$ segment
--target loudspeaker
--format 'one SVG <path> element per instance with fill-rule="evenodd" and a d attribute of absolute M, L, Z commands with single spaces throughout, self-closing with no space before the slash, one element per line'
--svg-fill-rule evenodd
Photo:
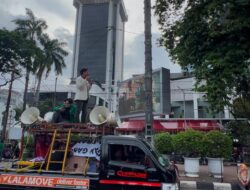
<path fill-rule="evenodd" d="M 44 116 L 44 120 L 50 123 L 52 120 L 54 112 L 47 112 Z"/>
<path fill-rule="evenodd" d="M 114 114 L 110 113 L 108 109 L 106 107 L 102 106 L 97 106 L 90 112 L 89 119 L 90 117 L 90 122 L 94 124 L 95 125 L 100 125 L 106 123 L 116 125 L 117 123 L 115 119 L 115 118 Z"/>
<path fill-rule="evenodd" d="M 40 112 L 38 108 L 34 107 L 29 107 L 31 108 L 27 108 L 22 114 L 21 117 L 21 121 L 23 124 L 30 125 L 36 122 L 37 120 L 41 121 L 44 119 L 40 117 Z"/>

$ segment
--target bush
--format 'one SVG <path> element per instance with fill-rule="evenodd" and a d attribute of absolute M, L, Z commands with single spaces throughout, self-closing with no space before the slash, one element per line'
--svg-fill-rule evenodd
<path fill-rule="evenodd" d="M 223 158 L 227 159 L 231 157 L 232 151 L 232 140 L 228 135 L 218 131 L 211 131 L 207 133 L 204 138 L 204 143 L 206 154 L 207 157 L 218 158 Z"/>
<path fill-rule="evenodd" d="M 185 131 L 177 134 L 173 137 L 173 144 L 175 153 L 183 155 L 187 157 L 199 157 L 203 155 L 204 154 L 203 133 L 203 132 L 192 130 L 194 129 L 189 129 Z"/>
<path fill-rule="evenodd" d="M 154 144 L 155 148 L 160 152 L 158 153 L 165 154 L 171 154 L 173 152 L 173 148 L 172 137 L 169 133 L 159 133 L 154 136 Z"/>

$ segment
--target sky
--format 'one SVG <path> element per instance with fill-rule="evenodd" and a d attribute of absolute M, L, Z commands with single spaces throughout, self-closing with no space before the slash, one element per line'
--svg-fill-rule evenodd
<path fill-rule="evenodd" d="M 76 10 L 73 4 L 73 0 L 1 0 L 0 9 L 0 28 L 6 27 L 4 28 L 11 30 L 16 27 L 12 21 L 13 19 L 25 17 L 25 8 L 30 8 L 37 18 L 43 19 L 47 22 L 48 28 L 45 32 L 48 33 L 51 38 L 57 38 L 68 43 L 66 49 L 69 53 L 65 60 L 67 67 L 63 71 L 63 75 L 58 77 L 58 85 L 63 84 L 69 84 L 72 70 L 73 40 L 74 42 L 75 22 Z M 125 25 L 125 36 L 124 59 L 124 79 L 130 78 L 134 74 L 140 74 L 144 73 L 144 23 L 143 0 L 124 0 L 125 7 L 128 15 L 128 20 Z M 152 10 L 152 65 L 153 69 L 164 67 L 170 69 L 170 73 L 180 72 L 181 70 L 179 66 L 172 63 L 167 53 L 164 48 L 157 45 L 157 40 L 160 36 L 156 19 Z M 48 78 L 42 82 L 42 88 L 50 88 L 55 81 L 55 76 L 53 71 Z M 21 92 L 24 87 L 24 80 L 20 79 L 14 83 L 14 89 Z M 31 82 L 35 84 L 35 79 L 31 77 Z M 152 0 L 152 7 L 156 1 Z M 30 86 L 32 89 L 32 84 Z"/>

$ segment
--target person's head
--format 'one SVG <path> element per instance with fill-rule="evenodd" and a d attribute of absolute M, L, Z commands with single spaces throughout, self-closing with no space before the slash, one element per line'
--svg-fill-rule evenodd
<path fill-rule="evenodd" d="M 66 107 L 70 107 L 73 102 L 74 101 L 70 98 L 68 98 L 64 100 L 64 106 Z"/>
<path fill-rule="evenodd" d="M 248 169 L 246 165 L 244 164 L 240 164 L 240 170 L 242 171 L 243 170 L 247 170 Z"/>
<path fill-rule="evenodd" d="M 80 71 L 80 75 L 84 78 L 85 78 L 89 75 L 88 70 L 87 68 L 82 68 Z"/>

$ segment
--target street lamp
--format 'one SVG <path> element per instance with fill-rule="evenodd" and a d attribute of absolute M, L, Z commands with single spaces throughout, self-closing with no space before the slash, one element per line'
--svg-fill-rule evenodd
<path fill-rule="evenodd" d="M 184 127 L 186 130 L 186 125 L 187 127 L 186 122 L 186 112 L 185 99 L 185 93 L 184 89 L 183 89 L 178 86 L 177 87 L 180 91 L 181 89 L 181 91 L 183 94 L 183 110 L 184 114 L 183 112 L 184 122 Z"/>

